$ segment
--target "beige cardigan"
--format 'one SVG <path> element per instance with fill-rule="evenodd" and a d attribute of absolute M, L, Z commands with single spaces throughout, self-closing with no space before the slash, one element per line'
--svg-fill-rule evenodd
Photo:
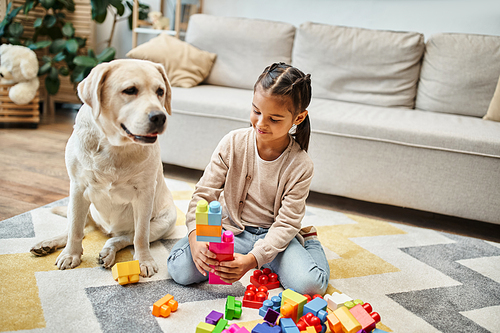
<path fill-rule="evenodd" d="M 213 154 L 210 162 L 196 186 L 186 217 L 186 223 L 189 233 L 196 229 L 195 215 L 196 203 L 203 198 L 209 202 L 219 199 L 223 208 L 223 228 L 231 231 L 236 235 L 242 232 L 245 227 L 240 218 L 250 184 L 253 178 L 255 154 L 255 133 L 252 127 L 231 131 L 220 142 Z M 251 253 L 255 256 L 259 267 L 272 261 L 279 252 L 285 250 L 291 240 L 297 236 L 301 228 L 301 222 L 305 212 L 306 200 L 313 175 L 313 164 L 307 153 L 300 149 L 299 144 L 292 139 L 293 143 L 285 150 L 283 166 L 280 172 L 279 182 L 274 203 L 275 222 L 270 226 L 266 225 L 261 226 L 269 229 L 265 238 L 257 241 Z M 299 235 L 299 241 L 303 241 Z"/>

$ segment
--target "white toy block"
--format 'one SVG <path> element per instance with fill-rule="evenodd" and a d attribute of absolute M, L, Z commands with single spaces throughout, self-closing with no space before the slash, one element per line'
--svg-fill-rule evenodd
<path fill-rule="evenodd" d="M 324 296 L 324 300 L 326 300 L 328 304 L 329 305 L 327 305 L 330 310 L 334 311 L 338 308 L 344 306 L 344 302 L 345 303 L 349 301 L 353 301 L 353 299 L 345 294 L 341 294 L 337 292 L 335 292 L 331 295 L 327 294 Z"/>

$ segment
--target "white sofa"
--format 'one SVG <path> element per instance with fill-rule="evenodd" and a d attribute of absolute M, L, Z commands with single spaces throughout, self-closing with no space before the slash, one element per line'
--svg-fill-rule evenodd
<path fill-rule="evenodd" d="M 240 18 L 217 17 L 202 14 L 192 16 L 186 36 L 187 42 L 201 49 L 218 54 L 209 76 L 202 84 L 192 88 L 173 88 L 172 95 L 173 116 L 169 118 L 167 133 L 160 137 L 163 162 L 190 168 L 203 170 L 219 140 L 232 129 L 248 126 L 254 82 L 266 66 L 277 61 L 289 63 L 312 75 L 313 99 L 309 109 L 312 131 L 309 153 L 315 165 L 315 174 L 311 187 L 312 191 L 500 224 L 500 123 L 483 119 L 494 92 L 500 73 L 500 36 L 453 34 L 436 34 L 425 40 L 421 33 L 384 31 L 326 25 L 307 22 L 298 27 L 286 23 Z"/>

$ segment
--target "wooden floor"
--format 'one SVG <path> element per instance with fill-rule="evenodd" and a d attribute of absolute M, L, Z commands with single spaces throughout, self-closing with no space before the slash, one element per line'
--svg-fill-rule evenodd
<path fill-rule="evenodd" d="M 66 143 L 71 133 L 77 110 L 65 109 L 57 109 L 53 118 L 43 118 L 38 129 L 18 128 L 0 128 L 0 221 L 63 198 L 67 197 L 69 192 L 69 180 L 65 166 L 64 157 L 64 151 Z M 312 192 L 307 201 L 309 205 L 344 212 L 357 214 L 393 222 L 411 225 L 494 241 L 500 242 L 500 225 L 486 223 L 397 207 L 370 203 L 341 197 L 321 194 Z M 189 169 L 171 165 L 164 165 L 164 174 L 168 177 L 188 181 L 195 183 L 202 175 L 202 171 Z"/>

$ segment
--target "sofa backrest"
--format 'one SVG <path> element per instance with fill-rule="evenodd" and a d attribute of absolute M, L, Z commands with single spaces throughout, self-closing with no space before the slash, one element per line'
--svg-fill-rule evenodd
<path fill-rule="evenodd" d="M 480 117 L 485 115 L 495 90 L 500 74 L 500 36 L 492 36 L 451 33 L 441 33 L 433 35 L 428 39 L 424 56 L 416 102 L 416 108 L 424 110 Z"/>
<path fill-rule="evenodd" d="M 295 31 L 295 27 L 291 24 L 279 22 L 241 18 L 220 17 L 203 14 L 197 14 L 190 17 L 185 41 L 201 49 L 218 54 L 208 78 L 204 81 L 209 84 L 248 89 L 252 89 L 258 77 L 268 65 L 279 61 L 290 63 Z"/>
<path fill-rule="evenodd" d="M 421 61 L 424 50 L 424 38 L 422 34 L 413 32 L 398 32 L 328 25 L 306 22 L 297 29 L 292 56 L 292 64 L 307 73 L 311 73 L 313 96 L 323 98 L 380 106 L 413 108 L 414 106 Z"/>

